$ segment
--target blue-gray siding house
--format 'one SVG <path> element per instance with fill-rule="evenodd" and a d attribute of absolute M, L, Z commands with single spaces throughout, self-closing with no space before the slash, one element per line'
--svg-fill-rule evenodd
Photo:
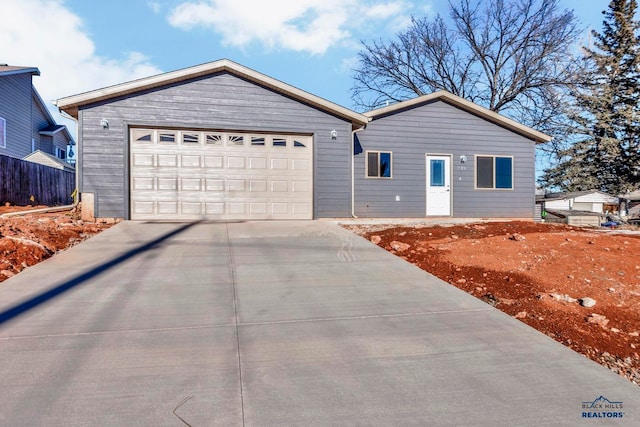
<path fill-rule="evenodd" d="M 60 99 L 57 107 L 79 120 L 77 167 L 83 206 L 99 217 L 116 217 L 139 220 L 212 219 L 306 219 L 355 216 L 370 217 L 497 217 L 534 218 L 534 144 L 549 137 L 443 91 L 361 115 L 348 109 L 225 59 Z"/>
<path fill-rule="evenodd" d="M 0 67 L 0 154 L 18 158 L 23 158 L 33 152 L 39 150 L 63 160 L 67 159 L 68 146 L 73 145 L 74 141 L 66 126 L 57 124 L 32 83 L 32 77 L 41 75 L 38 68 L 32 67 L 9 66 L 3 63 Z"/>

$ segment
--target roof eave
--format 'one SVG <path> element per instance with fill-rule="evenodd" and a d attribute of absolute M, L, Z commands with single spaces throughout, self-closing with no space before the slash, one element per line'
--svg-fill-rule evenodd
<path fill-rule="evenodd" d="M 380 117 L 390 115 L 399 111 L 422 105 L 435 100 L 439 100 L 462 109 L 503 127 L 538 143 L 542 143 L 552 141 L 552 137 L 521 124 L 515 121 L 446 91 L 438 91 L 431 94 L 425 95 L 385 107 L 376 109 L 363 114 L 373 120 Z"/>
<path fill-rule="evenodd" d="M 302 90 L 260 73 L 229 60 L 221 60 L 136 80 L 64 98 L 58 99 L 56 103 L 58 108 L 77 119 L 79 107 L 85 105 L 158 87 L 219 72 L 228 72 L 263 86 L 351 122 L 354 129 L 366 124 L 370 120 L 365 116 Z"/>
<path fill-rule="evenodd" d="M 23 68 L 18 68 L 11 70 L 4 71 L 0 71 L 0 76 L 5 76 L 14 75 L 18 74 L 29 73 L 32 75 L 40 76 L 40 72 L 38 68 L 36 67 L 25 67 Z"/>

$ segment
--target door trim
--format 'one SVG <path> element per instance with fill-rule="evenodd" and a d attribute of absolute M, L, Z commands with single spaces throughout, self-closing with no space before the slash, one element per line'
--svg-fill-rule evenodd
<path fill-rule="evenodd" d="M 425 187 L 425 216 L 430 217 L 453 217 L 453 193 L 454 189 L 453 172 L 453 155 L 450 153 L 425 153 L 425 177 L 424 181 Z M 428 171 L 428 161 L 430 156 L 449 157 L 449 180 L 450 184 L 449 209 L 449 215 L 431 215 L 427 214 L 428 198 L 428 182 L 429 178 Z"/>

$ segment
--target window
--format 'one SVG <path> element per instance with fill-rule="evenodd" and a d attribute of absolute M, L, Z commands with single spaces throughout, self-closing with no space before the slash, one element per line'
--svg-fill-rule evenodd
<path fill-rule="evenodd" d="M 275 147 L 286 147 L 286 140 L 287 139 L 283 138 L 274 137 L 272 140 L 272 145 Z"/>
<path fill-rule="evenodd" d="M 430 159 L 430 187 L 445 187 L 445 161 L 437 159 Z"/>
<path fill-rule="evenodd" d="M 56 157 L 60 158 L 58 159 L 66 160 L 66 150 L 62 149 L 58 147 L 55 147 L 55 151 Z"/>
<path fill-rule="evenodd" d="M 265 146 L 265 138 L 263 137 L 251 137 L 251 145 L 254 146 Z"/>
<path fill-rule="evenodd" d="M 513 157 L 484 156 L 476 156 L 476 188 L 481 189 L 513 189 Z"/>
<path fill-rule="evenodd" d="M 239 135 L 229 135 L 228 138 L 228 146 L 243 146 L 244 144 L 244 140 L 243 136 Z"/>
<path fill-rule="evenodd" d="M 213 145 L 221 145 L 222 141 L 222 135 L 218 134 L 206 134 L 206 144 Z"/>
<path fill-rule="evenodd" d="M 6 148 L 6 121 L 4 118 L 0 117 L 0 148 Z"/>
<path fill-rule="evenodd" d="M 152 131 L 148 130 L 140 129 L 133 129 L 132 132 L 132 138 L 135 143 L 150 143 L 152 140 Z"/>
<path fill-rule="evenodd" d="M 185 144 L 199 144 L 199 135 L 196 133 L 183 133 L 182 136 L 182 143 Z"/>
<path fill-rule="evenodd" d="M 172 133 L 166 132 L 160 132 L 159 135 L 159 142 L 162 143 L 175 143 L 176 141 L 176 137 L 175 133 L 171 132 Z"/>
<path fill-rule="evenodd" d="M 381 152 L 367 151 L 366 176 L 368 178 L 392 178 L 391 164 L 392 152 Z"/>

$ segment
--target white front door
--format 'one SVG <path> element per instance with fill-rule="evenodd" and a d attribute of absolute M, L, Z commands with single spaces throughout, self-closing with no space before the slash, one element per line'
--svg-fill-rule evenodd
<path fill-rule="evenodd" d="M 451 216 L 451 183 L 450 179 L 451 173 L 451 157 L 444 155 L 426 155 L 426 216 Z"/>

